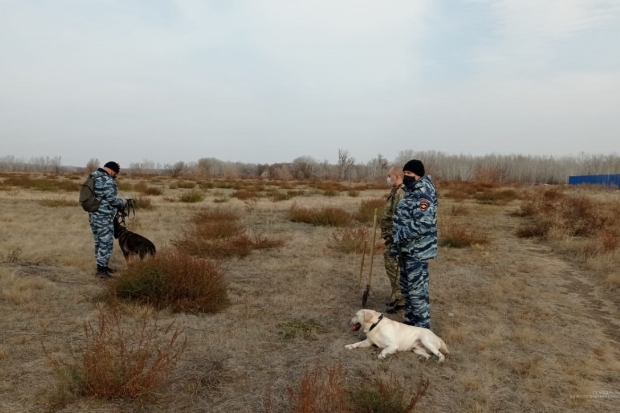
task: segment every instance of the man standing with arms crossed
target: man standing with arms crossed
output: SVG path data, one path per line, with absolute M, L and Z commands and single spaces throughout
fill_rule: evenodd
M 405 186 L 406 194 L 397 206 L 394 217 L 393 230 L 393 242 L 390 255 L 399 258 L 401 291 L 405 302 L 405 311 L 404 324 L 431 329 L 430 320 L 430 304 L 428 288 L 429 283 L 428 260 L 437 257 L 437 205 L 436 190 L 430 176 L 426 176 L 423 163 L 418 160 L 411 160 L 405 164 L 403 182 Z
M 398 258 L 390 256 L 390 252 L 393 241 L 392 239 L 393 219 L 396 206 L 405 194 L 403 182 L 403 172 L 401 168 L 393 167 L 388 172 L 387 183 L 393 187 L 387 199 L 386 203 L 380 223 L 381 227 L 381 235 L 384 240 L 385 247 L 384 252 L 384 261 L 386 273 L 391 285 L 392 291 L 393 301 L 387 303 L 386 313 L 393 314 L 405 308 L 405 303 L 400 290 L 400 280 Z

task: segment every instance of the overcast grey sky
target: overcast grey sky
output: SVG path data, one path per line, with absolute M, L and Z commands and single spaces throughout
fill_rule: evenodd
M 361 162 L 381 153 L 392 160 L 403 149 L 430 150 L 467 154 L 508 153 L 556 155 L 620 152 L 620 0 L 307 0 L 48 0 L 0 0 L 0 156 L 62 156 L 64 165 L 84 165 L 89 158 L 114 159 L 126 165 L 146 158 L 162 163 L 211 157 L 227 160 L 262 163 L 289 161 L 304 155 L 335 162 L 338 148 L 346 149 Z

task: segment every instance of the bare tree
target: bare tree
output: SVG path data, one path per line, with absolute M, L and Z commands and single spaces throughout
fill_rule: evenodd
M 130 163 L 129 168 L 132 173 L 152 173 L 156 172 L 156 169 L 160 169 L 159 164 L 156 166 L 155 162 L 147 159 L 144 159 L 142 162 Z
M 96 158 L 91 158 L 86 165 L 86 170 L 89 174 L 93 172 L 99 168 L 100 166 L 100 161 Z
M 62 171 L 62 157 L 60 156 L 56 156 L 52 158 L 51 158 L 49 162 L 51 172 L 55 173 L 56 174 L 60 174 Z
M 225 178 L 230 179 L 238 178 L 240 176 L 240 172 L 238 166 L 231 162 L 228 162 L 224 163 L 221 169 L 222 169 L 222 174 Z
M 182 161 L 179 161 L 173 164 L 165 164 L 164 167 L 165 172 L 174 178 L 179 177 L 183 175 L 187 172 L 188 167 L 186 163 Z
M 18 160 L 15 156 L 11 155 L 7 155 L 0 158 L 0 170 L 11 172 L 17 169 L 19 165 L 22 161 Z
M 367 165 L 368 169 L 367 177 L 372 179 L 376 179 L 381 177 L 385 175 L 388 169 L 388 160 L 380 154 L 376 155 L 378 156 L 370 160 Z
M 347 173 L 355 163 L 355 159 L 350 155 L 348 150 L 338 149 L 338 165 L 340 173 L 340 178 L 345 179 Z
M 314 158 L 307 156 L 302 156 L 294 159 L 291 165 L 291 171 L 293 175 L 296 179 L 309 179 L 315 177 L 315 172 L 317 168 L 317 162 Z

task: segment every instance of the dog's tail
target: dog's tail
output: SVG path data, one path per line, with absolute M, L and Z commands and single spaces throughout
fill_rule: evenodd
M 450 354 L 446 344 L 445 343 L 442 339 L 438 337 L 441 345 L 439 349 L 439 351 L 440 351 L 445 354 Z

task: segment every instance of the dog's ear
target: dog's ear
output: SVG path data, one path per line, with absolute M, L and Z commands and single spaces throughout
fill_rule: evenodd
M 373 316 L 374 315 L 367 311 L 364 311 L 364 321 L 368 323 L 371 323 Z

